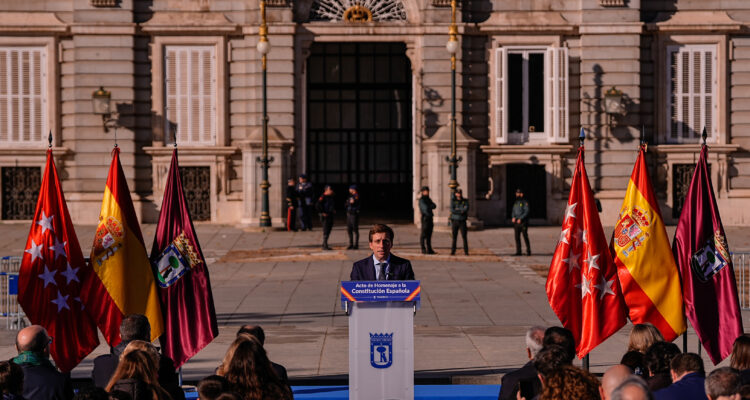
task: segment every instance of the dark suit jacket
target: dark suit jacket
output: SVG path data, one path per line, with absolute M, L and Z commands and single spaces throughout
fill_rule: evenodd
M 21 364 L 24 373 L 23 390 L 23 398 L 27 400 L 71 400 L 74 395 L 70 379 L 67 375 L 63 374 L 50 365 L 40 365 L 36 366 L 28 364 Z
M 112 353 L 99 356 L 94 359 L 94 366 L 92 372 L 92 378 L 95 386 L 105 388 L 116 369 L 119 363 L 119 358 L 128 343 L 121 343 L 110 350 Z M 159 379 L 159 384 L 172 396 L 172 400 L 183 400 L 185 399 L 183 390 L 179 387 L 178 380 L 178 376 L 172 359 L 162 354 L 159 361 L 159 369 L 158 373 Z
M 414 280 L 415 276 L 409 261 L 391 254 L 390 259 L 386 273 L 387 275 L 387 280 Z M 375 268 L 372 255 L 370 256 L 354 263 L 350 276 L 350 280 L 355 281 L 376 281 Z
M 498 399 L 501 400 L 515 400 L 516 398 L 517 386 L 520 381 L 531 381 L 535 390 L 535 395 L 541 392 L 541 383 L 538 378 L 537 373 L 532 361 L 529 361 L 521 368 L 506 374 L 502 378 L 500 391 Z
M 284 384 L 288 385 L 288 376 L 287 371 L 285 367 L 279 364 L 272 362 L 271 361 L 271 365 L 273 369 L 277 375 Z
M 655 400 L 707 400 L 704 384 L 706 378 L 696 372 L 685 375 L 678 381 L 663 389 L 655 391 L 653 394 Z

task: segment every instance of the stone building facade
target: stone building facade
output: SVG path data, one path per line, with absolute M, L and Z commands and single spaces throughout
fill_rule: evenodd
M 458 182 L 471 202 L 472 225 L 507 224 L 514 188 L 523 187 L 530 196 L 535 223 L 559 223 L 565 203 L 581 126 L 586 130 L 587 167 L 606 224 L 614 224 L 635 158 L 641 129 L 647 138 L 650 168 L 666 221 L 675 222 L 699 149 L 700 131 L 707 128 L 712 178 L 726 224 L 750 222 L 750 82 L 750 4 L 743 0 L 463 0 L 458 13 L 459 50 L 457 54 Z M 221 223 L 257 224 L 260 213 L 261 91 L 261 62 L 256 48 L 260 21 L 259 0 L 25 0 L 0 4 L 0 206 L 3 220 L 28 219 L 34 204 L 49 131 L 71 213 L 76 223 L 95 223 L 115 138 L 138 214 L 144 222 L 156 220 L 175 136 L 195 219 Z M 330 182 L 341 196 L 351 182 L 360 185 L 366 209 L 379 218 L 414 220 L 418 188 L 429 184 L 438 207 L 437 218 L 447 218 L 450 143 L 451 63 L 446 49 L 451 13 L 449 0 L 266 0 L 269 31 L 268 90 L 271 220 L 282 225 L 285 180 L 304 172 L 319 186 Z M 111 92 L 117 127 L 104 132 L 102 117 L 93 113 L 91 93 L 101 87 Z

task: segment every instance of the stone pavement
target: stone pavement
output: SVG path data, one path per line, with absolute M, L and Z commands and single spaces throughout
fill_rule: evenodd
M 196 224 L 198 236 L 209 265 L 220 330 L 220 336 L 184 366 L 183 373 L 186 381 L 195 381 L 213 372 L 240 325 L 247 323 L 262 325 L 266 331 L 268 352 L 271 359 L 286 366 L 293 382 L 345 382 L 348 369 L 348 339 L 347 318 L 340 307 L 338 283 L 348 278 L 353 261 L 368 256 L 367 227 L 363 227 L 359 251 L 346 251 L 346 232 L 341 224 L 335 227 L 331 239 L 335 251 L 323 252 L 319 250 L 321 231 L 305 232 L 261 231 L 230 226 Z M 412 260 L 416 275 L 422 282 L 422 307 L 415 316 L 415 370 L 418 383 L 499 383 L 500 375 L 525 363 L 524 332 L 531 325 L 559 325 L 546 300 L 543 277 L 536 271 L 546 271 L 559 234 L 559 227 L 530 227 L 533 256 L 515 258 L 512 228 L 494 228 L 470 233 L 471 256 L 449 256 L 450 235 L 439 231 L 433 235 L 438 255 L 426 256 L 419 254 L 418 229 L 412 225 L 396 225 L 394 253 Z M 627 326 L 591 353 L 591 367 L 594 372 L 603 372 L 608 366 L 618 362 L 625 350 L 630 327 Z M 0 255 L 22 255 L 28 231 L 28 224 L 0 223 Z M 727 233 L 730 248 L 734 251 L 750 250 L 750 235 L 740 227 L 729 227 Z M 0 332 L 0 360 L 14 356 L 14 331 Z M 77 379 L 89 376 L 92 358 L 109 350 L 103 344 L 72 372 Z M 77 233 L 85 254 L 89 253 L 95 226 L 78 226 Z M 149 249 L 155 226 L 142 226 Z M 689 351 L 697 351 L 697 340 L 692 330 L 689 334 Z M 749 312 L 743 312 L 743 321 L 750 316 Z

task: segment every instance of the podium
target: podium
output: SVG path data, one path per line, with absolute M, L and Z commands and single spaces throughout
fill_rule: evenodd
M 414 399 L 414 356 L 413 317 L 419 305 L 421 288 L 419 281 L 343 281 L 341 287 L 341 296 L 342 306 L 349 316 L 349 392 L 351 400 L 367 400 Z

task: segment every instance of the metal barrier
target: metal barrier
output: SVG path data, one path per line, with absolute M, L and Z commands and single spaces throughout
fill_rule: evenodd
M 21 261 L 21 256 L 5 256 L 0 259 L 0 315 L 6 319 L 6 329 L 20 329 L 29 324 L 23 311 L 18 302 L 18 273 L 20 269 Z
M 731 254 L 737 285 L 739 301 L 741 309 L 750 309 L 750 252 L 735 252 Z

